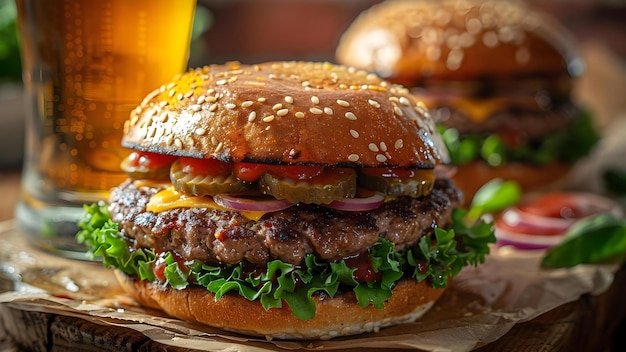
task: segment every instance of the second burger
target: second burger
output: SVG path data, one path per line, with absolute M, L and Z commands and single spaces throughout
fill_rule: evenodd
M 470 201 L 476 189 L 492 178 L 512 179 L 520 183 L 525 190 L 536 190 L 553 184 L 566 176 L 572 164 L 589 153 L 598 138 L 590 115 L 570 98 L 575 79 L 583 73 L 584 65 L 573 39 L 566 29 L 552 17 L 531 7 L 522 1 L 460 0 L 432 0 L 402 1 L 383 2 L 362 13 L 342 36 L 336 55 L 339 62 L 377 73 L 389 80 L 410 87 L 413 93 L 420 97 L 433 112 L 450 153 L 452 163 L 458 166 L 458 172 L 454 179 Z

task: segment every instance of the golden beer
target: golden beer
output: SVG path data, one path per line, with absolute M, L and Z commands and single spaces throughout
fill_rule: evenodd
M 76 228 L 74 224 L 82 212 L 82 204 L 107 198 L 109 189 L 126 179 L 119 166 L 120 162 L 128 153 L 120 145 L 124 121 L 147 94 L 186 68 L 195 4 L 195 0 L 17 0 L 18 22 L 22 47 L 23 75 L 27 98 L 26 148 L 21 199 L 16 210 L 19 225 L 36 238 L 45 238 L 58 248 L 58 241 L 68 241 L 67 246 L 73 246 Z

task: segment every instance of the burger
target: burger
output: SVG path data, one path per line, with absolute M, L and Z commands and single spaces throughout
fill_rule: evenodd
M 125 125 L 122 145 L 133 150 L 121 165 L 130 177 L 111 191 L 108 201 L 86 206 L 77 239 L 108 267 L 115 268 L 122 287 L 139 303 L 181 319 L 244 334 L 285 339 L 324 339 L 370 331 L 415 320 L 425 314 L 443 292 L 449 280 L 465 266 L 481 264 L 495 239 L 490 224 L 468 222 L 464 210 L 459 210 L 463 195 L 437 168 L 449 159 L 429 112 L 404 88 L 380 79 L 376 75 L 331 63 L 281 62 L 246 65 L 235 62 L 192 69 L 150 93 L 132 113 Z
M 366 10 L 353 22 L 342 36 L 336 52 L 338 62 L 374 72 L 392 82 L 405 85 L 430 108 L 450 154 L 452 164 L 457 166 L 456 183 L 464 192 L 468 200 L 487 181 L 494 178 L 515 180 L 527 191 L 555 185 L 564 178 L 576 161 L 588 154 L 598 137 L 589 114 L 570 99 L 573 83 L 584 72 L 584 63 L 571 36 L 555 19 L 519 1 L 435 0 L 415 1 L 386 1 Z

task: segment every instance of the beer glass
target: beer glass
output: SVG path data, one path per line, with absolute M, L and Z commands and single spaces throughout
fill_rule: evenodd
M 131 110 L 136 107 L 147 94 L 185 70 L 187 64 L 192 24 L 196 0 L 16 0 L 23 66 L 23 79 L 26 92 L 26 120 L 25 151 L 20 198 L 16 207 L 16 219 L 19 227 L 39 246 L 69 257 L 84 257 L 82 247 L 76 244 L 77 222 L 83 214 L 83 204 L 107 199 L 110 188 L 126 179 L 118 164 L 129 152 L 120 147 L 123 125 Z

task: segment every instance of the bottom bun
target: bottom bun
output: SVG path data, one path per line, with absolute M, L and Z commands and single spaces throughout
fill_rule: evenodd
M 466 165 L 458 166 L 456 174 L 452 177 L 455 183 L 465 196 L 465 207 L 470 205 L 474 195 L 484 184 L 493 179 L 499 178 L 505 180 L 512 180 L 517 182 L 521 187 L 524 192 L 535 191 L 552 187 L 555 187 L 558 181 L 564 180 L 570 169 L 569 165 L 561 163 L 552 163 L 545 165 L 539 166 L 528 164 L 512 162 L 503 166 L 493 167 L 482 161 L 475 161 Z
M 397 284 L 390 299 L 385 304 L 384 310 L 371 306 L 364 308 L 358 305 L 353 292 L 344 293 L 333 298 L 315 298 L 317 308 L 315 318 L 306 321 L 301 320 L 292 315 L 287 305 L 280 308 L 264 309 L 258 301 L 250 301 L 240 296 L 227 294 L 216 301 L 214 294 L 202 288 L 190 286 L 182 290 L 177 290 L 160 284 L 139 280 L 116 271 L 118 280 L 127 293 L 142 305 L 161 310 L 170 315 L 186 321 L 195 322 L 218 328 L 248 335 L 263 336 L 267 339 L 329 339 L 335 337 L 377 331 L 383 327 L 412 322 L 422 317 L 434 304 L 445 289 L 436 289 L 425 283 L 414 280 L 403 280 Z

